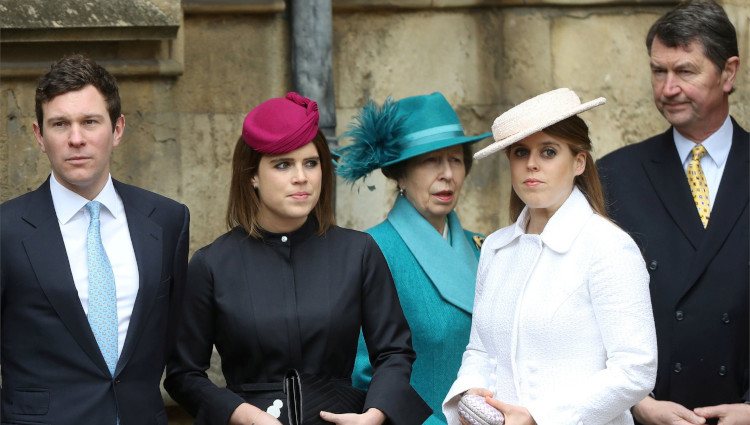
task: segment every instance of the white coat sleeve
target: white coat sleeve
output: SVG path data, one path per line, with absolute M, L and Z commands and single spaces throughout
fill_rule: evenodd
M 594 243 L 589 271 L 588 287 L 596 323 L 599 328 L 606 353 L 606 367 L 580 382 L 570 382 L 570 387 L 555 400 L 528 407 L 538 425 L 569 424 L 606 424 L 644 398 L 652 390 L 655 383 L 657 362 L 656 337 L 649 290 L 649 276 L 642 256 L 637 246 L 627 234 L 618 229 L 612 237 L 598 238 Z

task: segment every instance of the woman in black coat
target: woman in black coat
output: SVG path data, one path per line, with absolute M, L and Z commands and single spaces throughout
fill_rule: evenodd
M 303 416 L 304 424 L 332 422 L 343 424 L 422 424 L 431 411 L 408 383 L 414 358 L 410 330 L 403 315 L 388 266 L 370 235 L 334 226 L 332 201 L 333 179 L 331 156 L 324 137 L 318 130 L 318 114 L 315 102 L 291 92 L 284 98 L 270 99 L 252 110 L 245 119 L 242 136 L 235 147 L 227 220 L 231 230 L 195 253 L 190 262 L 184 312 L 176 354 L 168 366 L 165 387 L 172 397 L 196 418 L 196 424 L 275 424 L 289 422 L 282 382 L 292 369 L 301 375 L 303 411 L 339 410 Z M 375 373 L 366 397 L 350 386 L 360 327 L 365 336 Z M 219 388 L 209 380 L 206 373 L 214 344 L 220 355 L 227 388 Z

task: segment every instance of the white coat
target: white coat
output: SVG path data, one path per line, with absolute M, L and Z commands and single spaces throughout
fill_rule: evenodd
M 497 400 L 527 408 L 538 425 L 599 424 L 634 424 L 629 408 L 645 397 L 654 387 L 657 359 L 656 339 L 648 286 L 649 278 L 639 249 L 628 235 L 611 222 L 594 213 L 584 195 L 575 187 L 570 196 L 550 219 L 540 235 L 525 233 L 529 210 L 524 210 L 515 224 L 497 231 L 488 237 L 483 246 L 479 266 L 470 341 L 464 354 L 458 376 L 445 399 L 443 409 L 449 424 L 458 424 L 457 403 L 461 393 L 472 388 L 486 388 L 493 392 Z

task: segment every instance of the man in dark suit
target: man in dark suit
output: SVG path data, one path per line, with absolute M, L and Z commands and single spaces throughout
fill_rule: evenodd
M 642 424 L 699 424 L 703 423 L 750 424 L 750 405 L 743 403 L 748 401 L 748 261 L 750 257 L 748 237 L 749 135 L 729 114 L 729 96 L 733 89 L 740 62 L 735 30 L 723 9 L 712 0 L 695 0 L 682 3 L 659 19 L 652 27 L 647 37 L 653 93 L 656 106 L 672 127 L 664 133 L 634 145 L 624 147 L 602 158 L 599 165 L 612 219 L 629 232 L 642 249 L 651 277 L 650 286 L 657 332 L 659 359 L 656 385 L 652 394 L 633 408 L 634 417 Z
M 62 58 L 40 79 L 36 92 L 36 122 L 33 127 L 40 150 L 48 155 L 52 174 L 39 188 L 0 205 L 0 275 L 2 383 L 0 419 L 1 424 L 120 425 L 167 424 L 159 386 L 164 365 L 175 339 L 173 333 L 185 280 L 188 244 L 189 214 L 186 207 L 164 197 L 111 179 L 110 160 L 113 149 L 120 143 L 125 126 L 117 85 L 113 77 L 102 67 L 81 55 Z

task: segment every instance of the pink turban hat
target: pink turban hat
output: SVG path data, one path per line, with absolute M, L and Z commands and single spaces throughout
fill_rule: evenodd
M 290 152 L 307 144 L 314 138 L 318 131 L 319 114 L 317 102 L 293 92 L 289 92 L 284 98 L 273 98 L 266 101 L 257 106 L 248 113 L 243 124 L 242 136 L 245 143 L 253 149 L 264 154 L 276 155 Z

